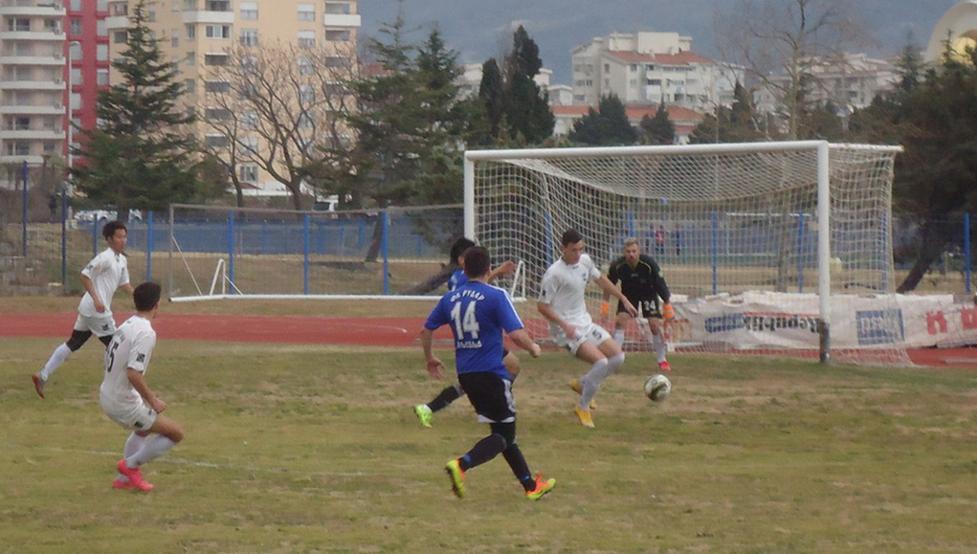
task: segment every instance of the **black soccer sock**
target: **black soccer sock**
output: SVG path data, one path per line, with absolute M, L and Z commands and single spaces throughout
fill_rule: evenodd
M 517 444 L 511 444 L 503 451 L 503 455 L 515 476 L 523 486 L 526 491 L 530 491 L 535 489 L 535 481 L 532 476 L 527 462 Z
M 436 412 L 446 407 L 455 400 L 459 398 L 461 394 L 459 390 L 461 386 L 455 385 L 447 387 L 442 391 L 430 402 L 426 405 L 431 409 L 432 412 Z
M 500 435 L 494 433 L 477 442 L 472 449 L 459 459 L 459 463 L 463 472 L 469 469 L 490 461 L 506 448 L 506 440 Z

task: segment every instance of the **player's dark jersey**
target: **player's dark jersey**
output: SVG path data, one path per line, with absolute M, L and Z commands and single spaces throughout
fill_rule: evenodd
M 663 276 L 660 268 L 653 258 L 642 254 L 634 267 L 629 265 L 625 257 L 621 257 L 612 262 L 608 274 L 608 279 L 615 284 L 620 281 L 623 294 L 635 305 L 639 302 L 653 302 L 657 304 L 658 298 L 667 303 L 670 298 L 670 292 Z
M 503 331 L 510 333 L 524 327 L 505 291 L 479 281 L 468 281 L 458 289 L 443 296 L 426 321 L 424 326 L 432 331 L 445 324 L 450 324 L 455 340 L 457 374 L 480 372 L 491 372 L 511 381 L 511 377 L 502 361 L 504 354 Z

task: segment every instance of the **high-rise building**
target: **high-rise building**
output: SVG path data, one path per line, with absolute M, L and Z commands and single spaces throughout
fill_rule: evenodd
M 99 91 L 107 87 L 109 83 L 110 64 L 109 55 L 109 38 L 106 19 L 108 15 L 108 0 L 64 0 L 67 8 L 65 54 L 68 60 L 65 69 L 65 81 L 70 84 L 70 96 L 65 100 L 70 103 L 72 131 L 71 136 L 72 140 L 77 146 L 79 133 L 95 128 L 97 120 L 95 108 Z
M 34 166 L 40 165 L 49 157 L 63 155 L 65 146 L 65 40 L 63 27 L 66 11 L 62 3 L 54 0 L 0 0 L 0 100 L 0 163 L 5 168 L 0 174 L 0 186 L 11 187 L 16 183 L 19 175 L 18 166 L 25 161 Z
M 229 53 L 237 46 L 260 48 L 267 45 L 289 44 L 302 48 L 335 46 L 338 52 L 353 52 L 361 19 L 357 12 L 357 0 L 157 0 L 146 2 L 148 25 L 154 32 L 167 59 L 179 63 L 180 77 L 187 91 L 186 102 L 204 117 L 208 117 L 208 89 L 220 90 L 222 84 L 207 80 L 215 66 L 231 63 Z M 116 59 L 125 47 L 128 18 L 138 0 L 108 0 L 109 15 L 107 25 L 110 41 L 110 59 Z M 286 194 L 284 186 L 276 182 L 256 165 L 243 163 L 236 172 L 243 181 L 259 191 L 269 194 Z M 202 122 L 197 125 L 198 138 L 205 142 L 221 141 Z M 109 81 L 115 82 L 120 77 L 113 71 Z

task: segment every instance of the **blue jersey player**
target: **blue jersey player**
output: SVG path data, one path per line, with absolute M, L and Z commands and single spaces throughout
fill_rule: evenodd
M 432 400 L 425 404 L 418 404 L 414 406 L 414 412 L 422 426 L 430 428 L 432 423 L 434 413 L 443 409 L 464 394 L 464 390 L 458 382 L 446 387 Z M 464 270 L 464 253 L 476 244 L 471 240 L 463 237 L 455 241 L 450 250 L 449 257 L 449 263 L 458 265 L 449 278 L 448 283 L 448 291 L 454 291 L 469 281 Z M 513 378 L 517 375 L 520 369 L 518 357 L 506 351 L 503 355 L 503 361 Z M 512 272 L 516 265 L 511 261 L 506 261 L 497 268 L 491 271 L 486 282 L 492 282 L 497 276 Z
M 442 377 L 443 363 L 432 352 L 432 332 L 443 325 L 449 325 L 454 337 L 458 378 L 481 422 L 490 423 L 491 433 L 479 441 L 465 454 L 448 462 L 445 469 L 451 481 L 453 492 L 461 498 L 465 494 L 464 479 L 465 472 L 492 459 L 501 452 L 524 489 L 528 499 L 537 500 L 555 487 L 555 479 L 544 479 L 539 475 L 533 476 L 516 442 L 515 405 L 511 387 L 512 377 L 503 362 L 503 330 L 512 341 L 535 357 L 540 355 L 540 347 L 530 338 L 505 291 L 486 283 L 490 272 L 488 252 L 479 246 L 467 249 L 463 259 L 468 282 L 443 296 L 426 321 L 421 337 L 428 373 L 437 378 Z

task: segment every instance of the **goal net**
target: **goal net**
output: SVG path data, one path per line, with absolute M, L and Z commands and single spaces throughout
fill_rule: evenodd
M 465 231 L 489 249 L 494 258 L 523 261 L 527 296 L 535 299 L 544 270 L 560 256 L 560 235 L 571 227 L 584 235 L 588 252 L 602 270 L 622 253 L 623 241 L 632 236 L 663 268 L 679 316 L 669 329 L 672 347 L 686 351 L 774 353 L 809 356 L 830 355 L 837 360 L 891 364 L 907 362 L 898 299 L 891 294 L 894 282 L 890 214 L 894 156 L 900 147 L 797 142 L 681 146 L 468 151 L 465 162 Z M 628 347 L 647 347 L 632 325 L 628 332 Z M 599 290 L 590 286 L 588 294 L 592 314 L 598 314 Z M 548 334 L 543 320 L 535 319 L 531 329 L 536 337 Z

